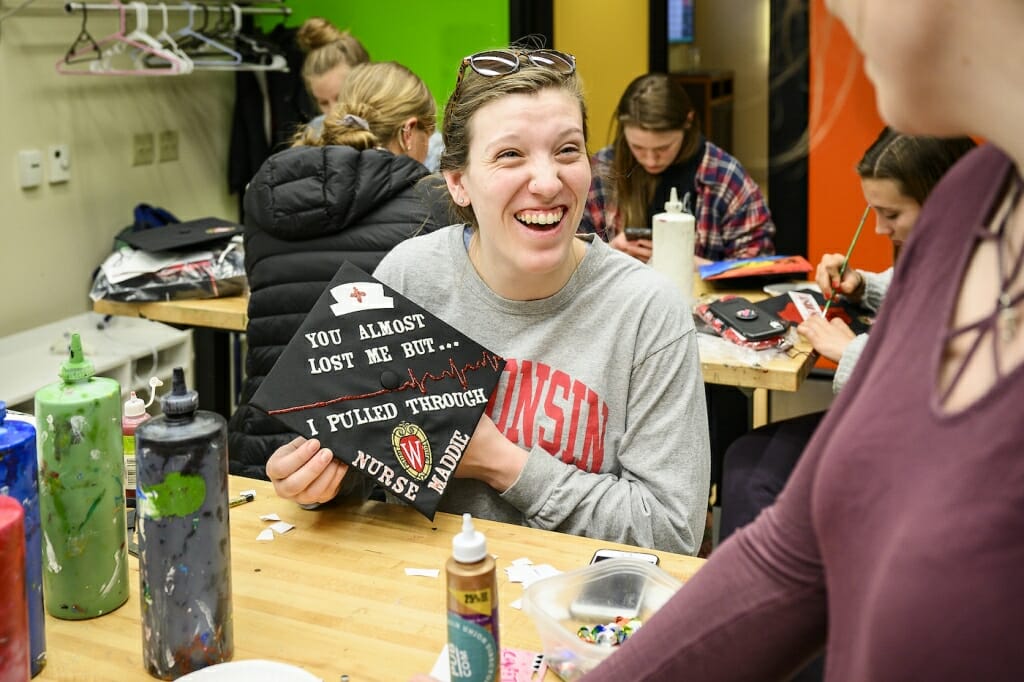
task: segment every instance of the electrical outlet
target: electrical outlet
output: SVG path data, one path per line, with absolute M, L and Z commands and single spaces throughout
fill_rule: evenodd
M 160 131 L 158 138 L 158 159 L 160 163 L 164 162 L 179 160 L 179 147 L 178 143 L 179 139 L 177 131 L 170 130 Z
M 135 166 L 153 164 L 155 156 L 155 148 L 154 133 L 138 133 L 133 135 L 132 158 L 132 165 Z
M 49 145 L 47 153 L 49 160 L 49 165 L 48 180 L 50 184 L 55 184 L 69 182 L 71 175 L 70 171 L 71 167 L 69 148 L 67 144 Z

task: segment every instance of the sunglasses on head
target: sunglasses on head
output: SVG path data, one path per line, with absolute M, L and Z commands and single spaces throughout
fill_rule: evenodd
M 525 62 L 532 66 L 551 70 L 562 75 L 571 75 L 576 71 L 575 56 L 560 51 L 545 49 L 536 50 L 488 50 L 465 57 L 461 63 L 454 91 L 458 92 L 467 67 L 483 77 L 495 77 L 507 75 L 517 72 Z

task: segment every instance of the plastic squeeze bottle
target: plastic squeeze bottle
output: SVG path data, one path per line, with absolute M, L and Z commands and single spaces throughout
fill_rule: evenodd
M 137 396 L 136 391 L 131 391 L 129 399 L 124 403 L 122 421 L 122 435 L 125 476 L 125 494 L 127 505 L 132 508 L 135 504 L 136 490 L 136 442 L 135 433 L 138 426 L 151 417 L 146 410 L 153 402 L 156 396 L 156 387 L 164 383 L 154 376 L 150 381 L 151 392 L 149 400 L 145 402 Z
M 653 253 L 651 264 L 654 269 L 666 275 L 676 283 L 687 304 L 691 304 L 693 299 L 695 228 L 695 219 L 693 215 L 684 212 L 682 203 L 678 198 L 677 188 L 671 187 L 669 200 L 664 204 L 665 212 L 652 216 L 652 231 Z
M 20 503 L 11 497 L 0 495 L 0 593 L 3 599 L 3 607 L 0 611 L 0 679 L 12 682 L 27 682 L 30 676 L 29 614 L 25 599 L 25 559 L 24 512 Z
M 25 597 L 28 607 L 30 642 L 31 676 L 37 675 L 44 667 L 46 658 L 45 637 L 45 618 L 42 589 L 42 556 L 40 538 L 40 528 L 36 432 L 33 424 L 8 418 L 5 401 L 0 401 L 0 496 L 8 496 L 20 503 L 24 511 L 25 551 L 24 555 Z M 4 657 L 0 653 L 0 669 L 3 668 Z M 1 669 L 0 679 L 4 679 Z
M 487 552 L 485 536 L 474 528 L 471 515 L 465 512 L 461 532 L 454 537 L 452 555 L 446 564 L 448 645 L 450 676 L 452 681 L 477 682 L 500 682 L 500 656 L 498 610 L 498 597 L 495 561 Z
M 40 489 L 39 499 L 42 536 L 44 601 L 48 613 L 64 619 L 82 619 L 100 616 L 117 608 L 128 599 L 127 544 L 121 430 L 121 397 L 119 384 L 113 379 L 94 376 L 94 366 L 83 355 L 80 337 L 76 332 L 71 339 L 69 358 L 60 366 L 60 381 L 40 389 L 35 396 Z
M 176 679 L 186 673 L 229 660 L 233 654 L 233 628 L 230 554 L 227 437 L 226 420 L 217 413 L 198 409 L 198 394 L 186 386 L 182 367 L 173 369 L 173 389 L 161 397 L 162 415 L 146 421 L 136 428 L 137 462 L 137 511 L 141 616 L 144 666 L 151 675 L 164 680 Z

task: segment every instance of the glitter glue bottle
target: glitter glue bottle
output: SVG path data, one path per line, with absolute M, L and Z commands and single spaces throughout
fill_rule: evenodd
M 150 418 L 147 409 L 153 402 L 156 397 L 156 387 L 164 384 L 158 377 L 152 377 L 149 382 L 150 388 L 150 395 L 149 400 L 145 402 L 137 396 L 136 391 L 130 391 L 130 399 L 123 404 L 122 429 L 122 437 L 125 472 L 125 496 L 128 507 L 135 507 L 136 483 L 136 450 L 135 429 L 142 423 Z
M 39 493 L 43 559 L 43 584 L 46 610 L 54 617 L 66 619 L 84 619 L 106 614 L 123 604 L 128 598 L 127 545 L 121 433 L 121 399 L 119 384 L 113 379 L 94 376 L 93 364 L 84 357 L 80 337 L 76 332 L 71 339 L 69 359 L 62 364 L 59 373 L 61 381 L 40 389 L 35 396 L 40 489 Z
M 462 531 L 453 538 L 453 552 L 446 564 L 448 645 L 450 676 L 452 681 L 475 682 L 500 682 L 500 661 L 498 599 L 495 560 L 487 553 L 485 536 L 474 529 L 471 514 L 464 513 Z
M 11 497 L 0 496 L 0 593 L 3 599 L 3 606 L 0 610 L 0 680 L 15 682 L 28 681 L 30 674 L 29 616 L 25 598 L 25 557 L 24 512 L 20 503 Z
M 8 418 L 5 401 L 0 401 L 0 496 L 9 496 L 21 504 L 24 512 L 25 560 L 24 570 L 25 580 L 25 596 L 28 606 L 30 643 L 31 673 L 34 677 L 44 668 L 46 659 L 45 636 L 45 617 L 43 604 L 39 506 L 36 433 L 33 424 Z
M 695 228 L 695 219 L 693 215 L 684 212 L 683 202 L 679 201 L 676 187 L 671 187 L 669 200 L 664 204 L 665 212 L 652 216 L 652 232 L 653 254 L 651 264 L 654 269 L 666 275 L 677 284 L 687 304 L 693 303 Z
M 227 473 L 227 434 L 225 418 L 215 413 L 198 409 L 198 394 L 186 387 L 182 367 L 173 368 L 173 389 L 161 397 L 162 416 L 152 418 L 138 426 L 135 433 L 137 450 L 137 511 L 141 614 L 144 664 L 150 675 L 170 681 L 201 668 L 229 660 L 233 653 L 233 635 Z

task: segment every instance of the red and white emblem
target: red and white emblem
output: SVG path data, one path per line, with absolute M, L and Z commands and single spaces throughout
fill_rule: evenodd
M 417 425 L 406 422 L 402 422 L 393 430 L 391 439 L 394 454 L 398 462 L 411 478 L 422 481 L 427 478 L 432 468 L 432 455 L 429 441 L 423 429 Z

